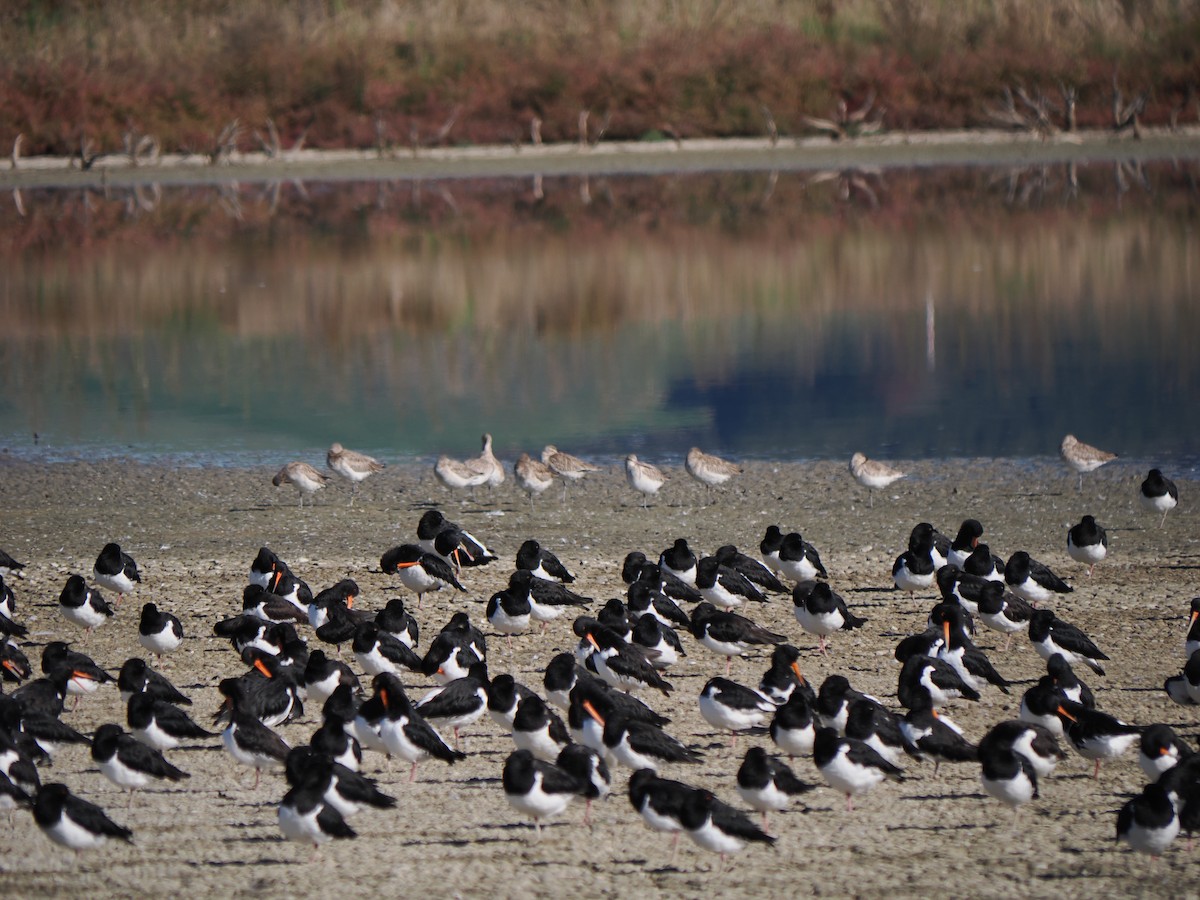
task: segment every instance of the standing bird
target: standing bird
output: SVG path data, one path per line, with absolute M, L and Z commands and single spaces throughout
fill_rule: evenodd
M 962 569 L 967 558 L 979 543 L 984 531 L 982 524 L 976 519 L 970 518 L 963 521 L 955 538 L 951 543 L 947 558 L 947 563 Z
M 371 457 L 354 451 L 346 450 L 340 443 L 334 442 L 327 452 L 327 465 L 334 472 L 351 482 L 351 490 L 350 505 L 353 506 L 357 486 L 371 475 L 384 469 L 386 465 Z
M 518 550 L 515 559 L 515 569 L 529 571 L 538 578 L 569 584 L 575 582 L 575 577 L 562 563 L 555 554 L 541 546 L 537 540 L 527 539 Z
M 783 536 L 778 553 L 780 572 L 784 577 L 796 582 L 813 580 L 819 577 L 827 578 L 828 574 L 814 545 L 804 540 L 801 534 L 796 531 Z
M 1084 474 L 1095 470 L 1117 458 L 1115 454 L 1100 449 L 1077 440 L 1074 435 L 1068 434 L 1063 438 L 1060 448 L 1061 455 L 1069 467 L 1079 474 L 1078 490 L 1082 492 L 1082 482 Z
M 867 620 L 853 615 L 840 595 L 832 591 L 827 582 L 799 582 L 793 590 L 794 615 L 801 627 L 808 633 L 819 637 L 819 649 L 822 655 L 826 655 L 826 645 L 828 636 L 840 630 L 850 630 L 862 627 Z
M 1016 551 L 1009 559 L 1004 568 L 1004 579 L 1010 590 L 1034 606 L 1052 599 L 1057 594 L 1073 593 L 1073 588 L 1067 584 L 1048 567 L 1034 559 L 1025 551 Z
M 574 775 L 555 764 L 536 759 L 529 750 L 517 750 L 506 759 L 502 772 L 502 784 L 506 798 L 514 809 L 533 818 L 538 841 L 541 835 L 541 820 L 561 814 L 575 796 L 584 796 L 589 786 Z
M 325 798 L 325 792 L 315 778 L 310 778 L 291 788 L 281 800 L 278 809 L 278 823 L 281 831 L 286 839 L 300 843 L 311 843 L 314 847 L 314 855 L 321 845 L 335 839 L 356 838 L 356 833 L 346 822 L 336 807 Z
M 1157 513 L 1161 512 L 1160 528 L 1164 525 L 1167 513 L 1176 507 L 1179 495 L 1177 487 L 1173 481 L 1165 477 L 1159 469 L 1154 468 L 1149 471 L 1147 478 L 1140 484 L 1139 497 L 1142 506 L 1151 512 Z
M 685 469 L 690 476 L 710 490 L 724 484 L 737 475 L 743 472 L 742 467 L 719 457 L 705 453 L 696 447 L 691 447 L 685 459 Z
M 1067 552 L 1075 561 L 1088 565 L 1087 576 L 1092 576 L 1095 565 L 1106 558 L 1108 551 L 1108 539 L 1105 529 L 1096 523 L 1095 518 L 1090 515 L 1084 515 L 1079 523 L 1068 530 L 1067 543 Z
M 473 498 L 475 488 L 488 482 L 492 474 L 490 465 L 481 466 L 478 458 L 460 461 L 442 454 L 435 462 L 434 473 L 437 479 L 450 490 L 470 489 Z
M 595 750 L 582 744 L 571 743 L 564 747 L 555 761 L 557 766 L 575 777 L 583 783 L 584 789 L 582 795 L 586 801 L 584 824 L 590 824 L 590 809 L 593 800 L 602 799 L 608 796 L 611 786 L 611 773 L 602 756 Z
M 432 757 L 451 764 L 466 758 L 465 754 L 448 746 L 438 733 L 413 706 L 398 678 L 390 673 L 382 673 L 373 680 L 375 695 L 360 708 L 360 716 L 368 704 L 377 704 L 381 713 L 379 736 L 387 753 L 398 756 L 412 764 L 408 781 L 414 781 L 418 763 Z
M 671 547 L 664 549 L 660 555 L 658 565 L 663 572 L 669 574 L 690 585 L 695 585 L 698 567 L 698 556 L 689 546 L 686 538 L 676 538 Z
M 458 581 L 452 568 L 442 557 L 425 551 L 417 544 L 404 544 L 387 551 L 381 558 L 380 565 L 384 574 L 396 574 L 404 586 L 417 594 L 419 610 L 422 604 L 424 594 L 439 591 L 451 585 L 462 593 L 467 589 Z
M 892 568 L 892 577 L 897 588 L 913 593 L 930 589 L 934 586 L 936 577 L 936 567 L 933 556 L 935 541 L 932 527 L 919 534 L 915 531 L 909 542 L 909 548 L 897 558 Z
M 812 751 L 816 729 L 813 704 L 804 692 L 795 691 L 785 703 L 778 707 L 769 727 L 769 731 L 772 741 L 791 758 L 808 755 Z
M 52 783 L 43 785 L 37 793 L 33 806 L 33 819 L 49 839 L 76 852 L 98 846 L 110 837 L 132 843 L 132 832 L 112 821 L 101 808 L 72 794 L 64 784 Z
M 627 481 L 632 488 L 643 495 L 642 504 L 643 508 L 647 508 L 647 498 L 658 493 L 668 479 L 666 475 L 658 468 L 651 464 L 639 461 L 637 455 L 629 454 L 625 459 L 625 470 Z
M 766 602 L 767 598 L 753 583 L 739 572 L 720 563 L 717 557 L 709 556 L 700 560 L 696 567 L 695 585 L 704 599 L 716 606 L 727 609 L 741 606 L 745 601 Z
M 325 487 L 330 478 L 307 463 L 300 461 L 293 461 L 283 466 L 272 479 L 272 483 L 276 488 L 284 484 L 292 484 L 298 492 L 300 507 L 303 508 L 305 496 L 311 496 Z
M 98 590 L 88 588 L 82 576 L 73 573 L 68 579 L 59 597 L 59 610 L 67 620 L 85 629 L 90 634 L 95 628 L 116 614 Z
M 718 548 L 713 554 L 723 565 L 736 571 L 761 589 L 778 593 L 787 593 L 788 589 L 775 575 L 771 568 L 760 561 L 738 551 L 736 545 L 728 544 Z
M 813 786 L 797 778 L 787 765 L 768 755 L 762 747 L 755 746 L 748 749 L 738 770 L 736 777 L 738 793 L 747 804 L 762 814 L 762 831 L 768 832 L 768 815 L 771 810 L 782 811 L 788 807 L 792 798 L 812 790 Z
M 836 790 L 846 795 L 848 813 L 853 811 L 852 796 L 872 789 L 886 779 L 903 782 L 903 771 L 889 762 L 874 749 L 862 741 L 842 737 L 832 728 L 826 727 L 818 730 L 815 736 L 813 750 L 813 761 L 827 783 Z
M 96 762 L 102 774 L 119 787 L 129 791 L 131 805 L 134 791 L 160 779 L 179 781 L 190 776 L 167 761 L 161 752 L 150 747 L 124 732 L 118 724 L 101 725 L 94 733 L 91 750 L 92 759 Z
M 1180 823 L 1176 808 L 1166 788 L 1157 782 L 1146 786 L 1141 793 L 1124 804 L 1118 814 L 1116 826 L 1116 840 L 1126 842 L 1135 851 L 1145 853 L 1157 858 L 1172 842 L 1179 833 Z
M 726 678 L 714 677 L 705 684 L 699 696 L 699 708 L 702 717 L 713 727 L 731 732 L 731 747 L 736 745 L 737 732 L 765 727 L 776 710 L 776 705 L 759 692 Z
M 869 495 L 869 507 L 873 507 L 873 492 L 877 489 L 884 489 L 901 478 L 906 477 L 906 473 L 901 472 L 881 462 L 868 459 L 862 452 L 856 452 L 850 460 L 849 469 L 853 477 L 859 484 L 868 489 Z
M 1061 654 L 1067 663 L 1074 664 L 1081 661 L 1099 675 L 1106 674 L 1099 661 L 1110 659 L 1082 631 L 1073 625 L 1058 618 L 1051 610 L 1039 609 L 1032 614 L 1029 625 L 1029 638 L 1039 656 L 1047 660 L 1056 654 Z
M 695 789 L 680 782 L 659 777 L 654 769 L 646 768 L 637 771 L 630 777 L 628 791 L 630 802 L 648 827 L 657 832 L 674 834 L 672 860 L 677 849 L 678 840 L 683 831 L 681 820 L 684 803 Z
M 1058 714 L 1062 716 L 1066 738 L 1082 757 L 1095 761 L 1093 779 L 1098 778 L 1101 762 L 1106 759 L 1112 759 L 1121 755 L 1139 741 L 1142 729 L 1100 711 L 1091 709 L 1069 700 L 1063 700 L 1058 707 Z
M 511 735 L 516 748 L 528 750 L 539 759 L 549 762 L 555 762 L 563 751 L 572 741 L 566 727 L 562 721 L 538 695 L 532 694 L 519 701 L 511 726 Z
M 693 608 L 690 630 L 693 637 L 710 650 L 727 657 L 726 676 L 730 673 L 732 657 L 744 655 L 753 646 L 780 644 L 786 642 L 786 636 L 772 632 L 735 613 L 720 611 L 706 600 Z
M 1142 733 L 1139 743 L 1139 763 L 1148 781 L 1153 782 L 1158 780 L 1162 773 L 1174 767 L 1193 754 L 1192 749 L 1178 737 L 1170 726 L 1163 724 L 1154 724 L 1146 728 Z
M 495 456 L 493 452 L 493 439 L 491 433 L 485 433 L 482 437 L 482 448 L 478 460 L 480 468 L 489 468 L 488 475 L 484 483 L 490 488 L 497 487 L 505 481 L 505 472 L 504 467 Z
M 981 784 L 987 794 L 1004 803 L 1017 813 L 1020 806 L 1039 797 L 1037 773 L 1028 759 L 1014 750 L 997 743 L 981 744 L 978 750 L 981 767 Z
M 526 453 L 522 453 L 514 465 L 514 477 L 518 485 L 529 497 L 532 512 L 534 505 L 534 498 L 549 488 L 553 482 L 554 474 L 550 467 L 540 461 L 533 459 Z
M 1059 762 L 1066 758 L 1066 753 L 1060 748 L 1053 731 L 1036 723 L 1014 720 L 1008 720 L 993 726 L 979 743 L 978 748 L 980 755 L 991 752 L 990 748 L 1012 751 L 1024 757 L 1030 764 L 1038 777 L 1047 777 L 1052 773 Z
M 134 737 L 158 751 L 173 749 L 186 740 L 215 737 L 213 733 L 206 731 L 198 725 L 183 711 L 171 703 L 157 699 L 149 693 L 134 693 L 127 702 L 127 723 Z
M 178 649 L 183 643 L 183 630 L 179 619 L 170 613 L 160 612 L 154 602 L 148 602 L 143 607 L 140 618 L 138 640 L 141 645 L 151 652 L 157 655 L 161 664 L 164 655 Z
M 572 455 L 558 450 L 554 445 L 546 445 L 541 454 L 541 461 L 550 468 L 553 473 L 563 479 L 563 498 L 565 502 L 569 483 L 580 480 L 589 473 L 599 471 L 599 467 L 587 462 Z
M 926 701 L 921 705 L 910 709 L 899 725 L 905 740 L 914 750 L 914 755 L 921 759 L 932 757 L 935 762 L 935 775 L 941 762 L 966 762 L 978 760 L 978 750 L 963 735 L 958 726 L 936 710 Z
M 93 578 L 100 587 L 117 595 L 116 605 L 119 606 L 125 594 L 132 591 L 134 584 L 141 582 L 141 577 L 136 563 L 130 555 L 123 552 L 118 544 L 110 542 L 104 546 L 97 558 L 93 568 Z
M 684 831 L 693 842 L 703 849 L 719 853 L 722 865 L 727 854 L 740 851 L 750 842 L 759 842 L 773 845 L 776 839 L 758 828 L 744 814 L 718 799 L 707 790 L 699 789 L 693 791 L 685 797 L 680 813 L 680 821 Z

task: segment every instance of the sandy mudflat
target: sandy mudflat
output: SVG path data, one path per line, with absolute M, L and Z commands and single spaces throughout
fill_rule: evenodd
M 932 598 L 908 599 L 890 590 L 890 567 L 916 521 L 928 520 L 952 534 L 967 515 L 982 519 L 990 545 L 1003 556 L 1023 547 L 1067 577 L 1078 588 L 1055 611 L 1085 628 L 1112 659 L 1105 679 L 1082 671 L 1104 709 L 1136 723 L 1166 722 L 1194 738 L 1200 713 L 1170 704 L 1159 686 L 1181 668 L 1187 603 L 1200 589 L 1200 548 L 1192 482 L 1178 482 L 1185 501 L 1162 528 L 1135 503 L 1142 469 L 1119 462 L 1085 479 L 1083 494 L 1056 459 L 1028 465 L 1002 461 L 921 462 L 870 509 L 841 464 L 750 464 L 739 483 L 712 501 L 679 469 L 650 510 L 643 510 L 614 469 L 592 478 L 563 505 L 555 488 L 533 511 L 511 481 L 478 504 L 448 494 L 424 467 L 393 466 L 367 483 L 352 509 L 344 485 L 336 484 L 302 513 L 290 488 L 272 489 L 269 471 L 172 469 L 123 463 L 41 465 L 0 461 L 0 546 L 28 564 L 26 579 L 15 582 L 19 619 L 31 627 L 35 666 L 45 640 L 82 636 L 59 616 L 54 603 L 69 572 L 89 573 L 100 546 L 114 539 L 139 560 L 145 580 L 112 621 L 78 646 L 114 671 L 136 653 L 137 610 L 149 598 L 181 616 L 189 638 L 166 673 L 194 697 L 196 714 L 206 723 L 217 707 L 216 683 L 243 668 L 227 644 L 211 636 L 213 622 L 238 612 L 248 567 L 259 545 L 267 542 L 317 591 L 348 575 L 362 586 L 361 605 L 374 610 L 402 591 L 377 571 L 381 552 L 411 537 L 423 508 L 435 504 L 492 545 L 504 561 L 468 574 L 469 595 L 429 597 L 420 613 L 422 647 L 457 608 L 482 621 L 483 602 L 505 582 L 518 544 L 531 535 L 561 555 L 597 604 L 623 593 L 618 565 L 630 548 L 655 554 L 679 535 L 708 550 L 729 541 L 752 553 L 769 523 L 799 530 L 820 548 L 834 585 L 869 622 L 860 632 L 837 636 L 826 659 L 796 624 L 789 597 L 750 612 L 806 650 L 803 665 L 814 684 L 839 671 L 855 685 L 893 703 L 897 668 L 891 653 L 901 635 L 921 629 Z M 717 875 L 716 860 L 685 841 L 672 867 L 668 839 L 646 830 L 624 796 L 627 772 L 616 772 L 615 795 L 596 809 L 592 830 L 581 825 L 582 807 L 568 811 L 534 844 L 532 828 L 505 803 L 498 776 L 512 741 L 486 718 L 467 730 L 468 760 L 451 768 L 427 762 L 415 784 L 406 784 L 407 766 L 370 755 L 365 769 L 400 800 L 397 811 L 361 813 L 352 820 L 360 838 L 327 846 L 312 864 L 309 849 L 282 841 L 275 821 L 283 777 L 272 773 L 252 792 L 253 775 L 220 750 L 219 740 L 168 755 L 192 776 L 183 789 L 141 792 L 131 808 L 82 751 L 69 751 L 41 777 L 65 782 L 135 831 L 135 843 L 73 856 L 46 839 L 21 811 L 5 829 L 0 888 L 6 896 L 327 896 L 342 890 L 424 895 L 697 895 L 714 889 L 736 895 L 1035 895 L 1196 894 L 1195 857 L 1180 839 L 1157 864 L 1114 844 L 1116 810 L 1144 781 L 1133 752 L 1091 779 L 1091 763 L 1072 755 L 1015 824 L 1011 813 L 981 793 L 977 767 L 910 763 L 905 783 L 880 787 L 846 813 L 843 798 L 822 785 L 792 811 L 772 818 L 777 847 L 748 849 Z M 689 640 L 687 658 L 669 677 L 677 689 L 670 699 L 647 698 L 673 720 L 670 732 L 707 752 L 704 764 L 663 770 L 737 804 L 733 778 L 745 745 L 767 738 L 740 739 L 736 757 L 699 716 L 696 698 L 705 679 L 722 671 L 723 661 Z M 491 641 L 490 667 L 540 689 L 542 665 L 575 642 L 565 617 L 541 635 Z M 1111 559 L 1090 579 L 1065 554 L 1065 531 L 1086 512 L 1110 528 Z M 957 703 L 951 714 L 975 740 L 994 722 L 1016 716 L 1024 683 L 1007 696 L 990 687 L 979 704 Z M 993 634 L 978 639 L 1006 678 L 1027 683 L 1044 669 L 1023 638 L 1006 654 Z M 125 717 L 116 690 L 90 696 L 63 718 L 84 731 Z M 761 654 L 734 662 L 733 678 L 755 685 L 766 664 Z M 305 720 L 282 730 L 292 744 L 306 741 L 320 715 L 311 708 Z M 793 765 L 804 779 L 821 781 L 810 760 Z M 414 676 L 407 682 L 418 697 L 426 684 Z

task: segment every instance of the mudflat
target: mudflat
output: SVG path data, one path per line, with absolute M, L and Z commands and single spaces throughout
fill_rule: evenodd
M 246 669 L 212 624 L 239 612 L 251 560 L 266 543 L 317 591 L 350 576 L 363 590 L 356 606 L 376 610 L 402 595 L 421 624 L 421 651 L 454 611 L 465 610 L 482 626 L 485 601 L 506 583 L 518 545 L 533 536 L 571 567 L 594 612 L 610 597 L 624 596 L 620 564 L 630 549 L 656 556 L 678 536 L 707 551 L 728 542 L 753 555 L 768 524 L 799 531 L 820 550 L 833 586 L 868 623 L 861 630 L 834 635 L 827 658 L 796 622 L 788 595 L 742 611 L 802 649 L 801 668 L 815 687 L 835 672 L 897 709 L 895 645 L 904 635 L 923 630 L 934 593 L 910 597 L 892 588 L 891 567 L 915 523 L 926 520 L 951 535 L 967 516 L 984 523 L 984 540 L 1002 557 L 1025 548 L 1076 588 L 1052 605 L 1059 616 L 1083 628 L 1111 658 L 1104 678 L 1079 668 L 1101 708 L 1134 724 L 1164 722 L 1194 741 L 1200 711 L 1171 704 L 1162 681 L 1181 670 L 1188 603 L 1200 590 L 1200 563 L 1194 482 L 1176 477 L 1183 500 L 1163 526 L 1136 501 L 1144 469 L 1120 460 L 1084 478 L 1083 491 L 1057 458 L 1030 461 L 982 460 L 897 462 L 909 476 L 876 495 L 872 508 L 842 463 L 749 463 L 727 488 L 709 492 L 677 468 L 646 510 L 614 465 L 561 493 L 555 485 L 532 506 L 512 481 L 476 496 L 451 494 L 434 480 L 431 465 L 396 464 L 362 484 L 351 507 L 348 484 L 336 480 L 303 510 L 291 488 L 274 489 L 269 470 L 179 468 L 122 461 L 49 464 L 0 460 L 0 546 L 27 565 L 23 579 L 11 579 L 35 668 L 45 641 L 67 639 L 115 673 L 127 656 L 149 656 L 137 643 L 138 610 L 150 599 L 182 620 L 187 640 L 161 670 L 194 699 L 193 716 L 207 726 L 219 704 L 218 681 Z M 512 741 L 487 716 L 464 730 L 467 759 L 451 767 L 426 761 L 409 784 L 407 764 L 367 753 L 363 770 L 399 801 L 394 811 L 363 811 L 350 820 L 359 838 L 312 849 L 282 840 L 276 808 L 286 788 L 281 772 L 267 772 L 255 791 L 253 772 L 235 763 L 215 737 L 166 754 L 192 778 L 128 798 L 100 774 L 85 748 L 71 748 L 40 773 L 44 782 L 61 781 L 134 831 L 133 845 L 112 842 L 77 857 L 43 837 L 27 811 L 16 810 L 7 825 L 0 883 L 6 896 L 328 896 L 339 892 L 446 896 L 747 895 L 1195 895 L 1195 858 L 1181 838 L 1156 862 L 1114 843 L 1117 809 L 1145 783 L 1134 750 L 1092 775 L 1092 763 L 1073 752 L 1018 816 L 982 793 L 978 766 L 908 762 L 904 779 L 858 797 L 852 813 L 806 758 L 792 762 L 797 775 L 819 786 L 770 820 L 776 846 L 751 846 L 718 869 L 717 858 L 683 840 L 673 863 L 669 837 L 648 831 L 626 799 L 627 770 L 614 770 L 613 796 L 593 808 L 591 828 L 582 824 L 582 803 L 543 828 L 542 838 L 506 803 L 499 776 Z M 701 719 L 696 700 L 706 679 L 724 672 L 724 660 L 683 635 L 687 657 L 668 673 L 674 693 L 645 698 L 672 721 L 667 731 L 704 753 L 702 764 L 666 766 L 661 774 L 709 789 L 736 807 L 735 774 L 747 746 L 774 748 L 766 736 L 739 737 L 736 748 Z M 420 513 L 434 505 L 493 547 L 501 561 L 465 572 L 466 593 L 429 594 L 422 606 L 378 565 L 383 551 L 413 538 Z M 109 621 L 88 637 L 60 616 L 56 599 L 70 573 L 90 574 L 96 554 L 114 540 L 140 564 L 144 580 Z M 981 629 L 977 641 L 1012 685 L 1010 694 L 986 686 L 980 703 L 955 702 L 947 711 L 972 740 L 1019 712 L 1020 696 L 1045 667 L 1023 635 L 1004 653 L 1001 637 Z M 576 644 L 569 615 L 506 643 L 491 637 L 488 666 L 540 691 L 545 663 Z M 1066 531 L 1088 513 L 1108 529 L 1111 553 L 1090 578 L 1066 555 Z M 84 697 L 63 719 L 83 732 L 126 717 L 115 687 Z M 733 660 L 732 679 L 754 687 L 767 666 L 766 652 Z M 306 742 L 321 718 L 315 704 L 280 732 L 293 746 Z M 403 681 L 417 698 L 431 683 L 411 674 Z

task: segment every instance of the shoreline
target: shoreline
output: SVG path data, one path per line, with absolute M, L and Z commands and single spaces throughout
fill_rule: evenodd
M 1040 165 L 1068 162 L 1147 161 L 1162 159 L 1200 159 L 1200 128 L 1189 127 L 1176 130 L 1144 128 L 1140 139 L 1110 131 L 1063 132 L 1045 138 L 1025 132 L 978 130 L 934 132 L 899 132 L 837 141 L 827 137 L 765 139 L 689 139 L 676 142 L 605 142 L 583 146 L 575 143 L 421 148 L 415 152 L 401 147 L 383 153 L 373 150 L 304 150 L 272 156 L 262 153 L 234 153 L 228 162 L 214 165 L 201 155 L 166 154 L 150 164 L 133 165 L 124 153 L 100 156 L 86 172 L 76 168 L 76 157 L 28 157 L 0 172 L 0 189 L 123 187 L 154 184 L 162 186 L 293 180 L 356 181 L 634 175 L 720 171 L 800 171 L 865 167 L 897 167 Z

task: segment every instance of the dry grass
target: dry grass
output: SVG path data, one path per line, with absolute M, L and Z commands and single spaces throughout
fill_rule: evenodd
M 115 153 L 127 133 L 152 133 L 168 148 L 208 152 L 223 126 L 240 119 L 242 148 L 254 148 L 269 116 L 278 122 L 285 148 L 304 134 L 308 146 L 407 146 L 415 141 L 486 142 L 527 140 L 535 115 L 546 140 L 576 140 L 580 110 L 591 109 L 591 134 L 607 118 L 607 136 L 763 134 L 765 105 L 785 132 L 796 133 L 804 115 L 829 116 L 840 98 L 855 102 L 874 90 L 888 111 L 888 127 L 923 128 L 978 124 L 984 104 L 1009 83 L 1052 92 L 1063 80 L 1080 88 L 1080 124 L 1108 124 L 1113 71 L 1118 71 L 1127 91 L 1149 93 L 1148 118 L 1166 121 L 1172 110 L 1185 112 L 1199 79 L 1200 5 L 1196 0 L 923 0 L 666 0 L 594 2 L 467 0 L 304 2 L 153 2 L 149 0 L 17 0 L 0 10 L 0 145 L 22 131 L 28 152 L 74 152 L 85 135 L 100 150 Z

